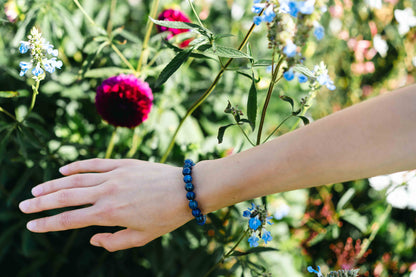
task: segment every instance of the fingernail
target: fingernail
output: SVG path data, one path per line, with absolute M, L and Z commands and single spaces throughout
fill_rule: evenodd
M 37 196 L 40 195 L 43 191 L 42 187 L 40 186 L 35 186 L 37 187 L 32 188 L 31 192 L 33 196 Z
M 92 240 L 91 243 L 93 246 L 99 247 L 100 245 L 98 241 L 94 240 Z
M 29 207 L 29 203 L 28 201 L 24 201 L 20 203 L 19 206 L 20 210 L 24 212 L 28 211 Z
M 59 172 L 64 175 L 68 174 L 68 167 L 66 166 L 62 166 L 64 167 L 59 168 Z
M 35 221 L 32 221 L 28 222 L 26 226 L 28 230 L 33 231 L 35 231 L 36 227 L 36 225 L 37 225 Z

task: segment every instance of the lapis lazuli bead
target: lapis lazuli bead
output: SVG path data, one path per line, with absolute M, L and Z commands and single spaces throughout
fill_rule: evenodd
M 192 168 L 183 168 L 183 171 L 182 172 L 184 176 L 186 175 L 190 175 L 192 170 L 190 169 Z
M 187 183 L 192 182 L 192 178 L 191 175 L 185 175 L 183 179 L 185 183 Z
M 189 164 L 185 163 L 183 167 L 184 168 L 192 168 L 192 164 Z
M 197 216 L 196 219 L 197 223 L 200 225 L 204 225 L 206 221 L 206 217 L 201 214 L 202 215 Z
M 197 201 L 193 200 L 190 200 L 189 203 L 189 207 L 193 210 L 197 208 L 198 206 L 198 205 Z
M 194 165 L 193 161 L 189 159 L 186 159 L 184 162 L 184 164 L 190 164 L 191 166 Z
M 189 192 L 194 190 L 194 187 L 192 183 L 189 182 L 185 184 L 185 188 L 187 192 L 188 191 Z
M 200 214 L 201 216 L 201 212 L 199 208 L 194 209 L 192 211 L 192 215 L 195 217 L 199 216 Z
M 188 200 L 194 200 L 195 198 L 195 193 L 192 191 L 188 192 L 187 192 L 186 196 Z

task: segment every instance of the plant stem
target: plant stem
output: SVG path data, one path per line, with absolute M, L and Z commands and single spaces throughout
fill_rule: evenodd
M 274 68 L 272 79 L 270 82 L 267 95 L 264 103 L 260 122 L 257 136 L 257 140 L 256 145 L 258 145 L 261 143 L 261 139 L 262 131 L 265 119 L 266 113 L 271 97 L 275 84 L 279 81 L 281 77 L 280 76 L 277 80 L 277 75 L 279 71 L 281 65 L 283 61 L 283 58 L 281 57 L 278 62 L 275 69 Z M 273 63 L 272 68 L 275 67 Z
M 309 99 L 308 100 L 304 106 L 304 108 L 300 115 L 303 116 L 304 116 L 306 112 L 307 112 L 310 107 L 313 100 L 316 96 L 316 91 L 311 91 L 309 95 Z M 290 130 L 290 132 L 296 129 L 296 128 L 299 124 L 301 121 L 300 117 L 292 127 Z
M 181 120 L 173 135 L 169 145 L 166 151 L 160 160 L 161 164 L 165 162 L 174 145 L 176 137 L 179 131 L 187 117 L 191 115 L 195 109 L 199 107 L 208 97 L 212 92 L 225 71 L 230 64 L 234 60 L 231 57 L 227 62 L 221 69 L 214 80 L 210 86 L 203 94 L 199 99 L 197 99 L 187 111 L 185 115 Z M 239 51 L 244 47 L 251 35 L 256 25 L 253 23 L 250 28 L 243 40 L 238 48 Z
M 211 272 L 219 266 L 219 264 L 223 263 L 225 260 L 225 259 L 229 257 L 241 242 L 248 233 L 250 229 L 248 228 L 247 228 L 235 245 L 221 258 L 219 262 L 218 262 L 210 268 L 208 272 L 204 275 L 204 277 L 208 277 Z
M 192 0 L 188 0 L 188 2 L 194 14 L 198 21 L 199 25 L 205 28 L 204 24 L 202 23 L 199 17 L 199 16 L 196 11 L 191 1 Z
M 244 130 L 241 126 L 241 125 L 237 123 L 237 125 L 240 129 L 246 138 L 252 146 L 256 146 L 255 145 L 250 139 Z
M 106 151 L 105 158 L 105 159 L 109 159 L 110 158 L 114 147 L 117 130 L 117 127 L 115 127 L 113 132 L 109 143 Z
M 267 142 L 270 137 L 281 127 L 284 123 L 285 122 L 289 119 L 293 117 L 292 113 L 291 115 L 290 115 L 283 120 L 270 134 L 263 142 L 263 143 Z
M 129 68 L 134 74 L 136 71 L 135 69 L 127 59 L 116 46 L 112 43 L 111 42 L 111 47 L 116 53 Z
M 147 28 L 143 44 L 142 49 L 138 63 L 136 73 L 139 74 L 141 70 L 143 64 L 146 64 L 148 55 L 148 45 L 150 38 L 152 28 L 154 24 L 150 19 L 149 17 L 147 23 Z M 153 3 L 150 13 L 150 18 L 155 18 L 157 13 L 157 11 L 159 4 L 159 0 L 154 0 Z
M 0 112 L 2 112 L 11 118 L 15 121 L 17 121 L 16 117 L 14 116 L 6 110 L 4 110 L 1 106 L 0 108 Z
M 134 131 L 134 132 L 132 140 L 132 145 L 129 151 L 126 156 L 128 157 L 126 158 L 132 158 L 135 154 L 137 151 L 137 149 L 142 140 L 142 137 L 137 134 L 137 127 Z
M 116 9 L 117 1 L 118 0 L 112 0 L 111 2 L 110 9 L 110 13 L 108 22 L 107 27 L 107 33 L 109 37 L 111 37 L 112 31 L 113 26 L 112 21 L 115 9 Z
M 85 16 L 90 23 L 95 26 L 98 26 L 94 21 L 86 12 L 79 2 L 78 0 L 73 0 L 74 2 L 81 11 Z

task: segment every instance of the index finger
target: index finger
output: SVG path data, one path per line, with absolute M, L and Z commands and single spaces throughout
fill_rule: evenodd
M 123 159 L 124 160 L 118 159 L 103 159 L 96 158 L 92 159 L 80 161 L 77 161 L 64 166 L 59 169 L 60 173 L 64 175 L 70 175 L 78 173 L 97 172 L 106 172 L 111 171 L 127 163 L 131 162 L 131 160 Z

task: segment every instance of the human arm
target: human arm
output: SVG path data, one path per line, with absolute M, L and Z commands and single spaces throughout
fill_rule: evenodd
M 273 193 L 367 177 L 416 167 L 416 130 L 413 125 L 416 120 L 416 86 L 411 86 L 359 104 L 324 118 L 265 144 L 226 158 L 200 162 L 194 167 L 193 174 L 197 199 L 204 214 L 246 200 Z M 190 220 L 192 216 L 186 200 L 180 168 L 171 166 L 132 160 L 87 160 L 73 163 L 61 169 L 65 177 L 36 186 L 44 192 L 34 192 L 35 198 L 21 202 L 20 207 L 23 212 L 30 213 L 61 207 L 91 204 L 89 207 L 77 209 L 46 218 L 36 220 L 36 227 L 27 227 L 36 232 L 45 232 L 85 227 L 91 225 L 122 226 L 128 228 L 113 234 L 97 234 L 91 240 L 92 244 L 101 246 L 112 251 L 143 245 L 157 237 L 173 230 Z

